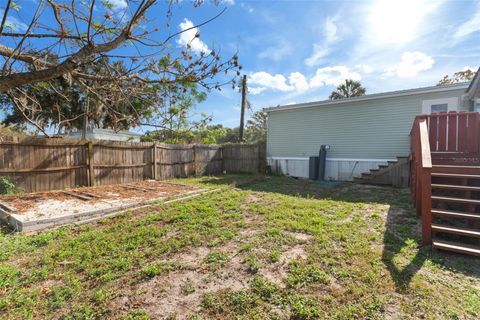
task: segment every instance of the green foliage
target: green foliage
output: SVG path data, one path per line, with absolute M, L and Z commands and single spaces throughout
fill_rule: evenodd
M 254 293 L 261 297 L 261 299 L 265 300 L 266 301 L 272 301 L 277 293 L 278 293 L 278 287 L 273 283 L 260 276 L 256 276 L 252 281 L 251 284 L 251 288 Z
M 465 68 L 462 70 L 454 73 L 452 77 L 449 77 L 449 75 L 445 75 L 437 84 L 438 85 L 445 85 L 458 83 L 472 81 L 475 76 L 476 72 L 477 71 L 467 68 Z
M 0 177 L 0 194 L 12 194 L 19 193 L 20 191 L 15 185 L 14 181 L 11 178 L 7 177 Z
M 123 318 L 123 320 L 149 320 L 150 318 L 147 313 L 144 309 L 136 309 L 129 311 Z
M 101 319 L 106 318 L 149 319 L 145 308 L 156 300 L 159 309 L 167 301 L 187 300 L 202 304 L 196 315 L 184 316 L 189 319 L 381 319 L 393 315 L 401 319 L 442 318 L 476 319 L 480 310 L 479 272 L 477 260 L 457 255 L 446 255 L 419 248 L 419 221 L 409 203 L 409 190 L 351 185 L 325 189 L 314 184 L 285 177 L 261 177 L 246 175 L 223 176 L 182 179 L 178 182 L 221 190 L 188 201 L 153 207 L 107 220 L 100 224 L 65 228 L 31 236 L 0 233 L 0 314 L 6 319 L 56 318 L 69 319 Z M 256 274 L 245 272 L 250 267 L 249 256 L 258 263 Z M 198 262 L 198 248 L 209 248 L 210 254 Z M 131 299 L 132 304 L 119 304 L 124 299 Z M 149 297 L 148 305 L 143 304 L 145 297 Z M 141 280 L 161 276 L 153 281 Z
M 4 126 L 0 125 L 0 136 L 6 136 L 21 137 L 25 137 L 29 135 L 29 133 L 21 129 L 21 128 L 9 126 Z
M 214 266 L 221 266 L 225 265 L 228 261 L 229 260 L 229 256 L 227 252 L 219 251 L 214 251 L 212 252 L 211 252 L 205 257 L 204 262 L 207 264 Z
M 331 93 L 329 97 L 329 99 L 334 100 L 348 98 L 353 97 L 362 96 L 366 94 L 366 89 L 361 85 L 360 81 L 356 81 L 351 79 L 346 79 L 343 83 L 337 86 L 336 90 Z
M 302 287 L 309 284 L 314 283 L 319 283 L 324 284 L 328 283 L 328 277 L 324 271 L 318 267 L 313 265 L 307 265 L 302 262 L 298 260 L 293 260 L 289 265 L 289 269 L 288 286 L 294 288 Z
M 247 122 L 245 133 L 245 141 L 248 143 L 266 143 L 267 125 L 267 113 L 262 111 L 256 111 L 252 116 Z
M 155 263 L 148 265 L 144 267 L 140 270 L 140 277 L 144 279 L 150 279 L 161 274 L 174 270 L 175 266 L 174 265 L 170 263 L 161 262 L 159 263 Z
M 321 315 L 321 312 L 314 300 L 309 298 L 301 297 L 298 296 L 293 299 L 293 303 L 291 307 L 292 313 L 291 320 L 308 320 L 319 319 Z

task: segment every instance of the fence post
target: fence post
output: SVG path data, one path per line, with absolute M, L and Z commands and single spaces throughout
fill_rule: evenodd
M 196 178 L 197 176 L 197 159 L 196 144 L 193 144 L 193 168 L 194 166 L 193 171 L 193 173 Z
M 88 167 L 88 186 L 94 186 L 95 183 L 94 178 L 94 160 L 93 143 L 92 141 L 88 141 L 87 145 L 87 149 Z
M 154 180 L 157 180 L 158 175 L 157 174 L 157 143 L 155 142 L 152 146 L 152 175 Z
M 265 174 L 266 170 L 266 144 L 262 142 L 260 142 L 256 145 L 258 145 L 258 151 L 259 149 L 258 156 L 259 165 L 258 169 L 260 174 Z
M 221 163 L 221 174 L 224 174 L 225 172 L 225 155 L 224 151 L 225 145 L 222 145 L 220 149 Z

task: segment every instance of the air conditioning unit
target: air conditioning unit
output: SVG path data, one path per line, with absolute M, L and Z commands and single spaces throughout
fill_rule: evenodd
M 474 109 L 476 112 L 480 112 L 480 98 L 476 98 L 474 101 Z

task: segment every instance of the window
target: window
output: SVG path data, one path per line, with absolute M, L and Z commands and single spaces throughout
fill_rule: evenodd
M 432 104 L 431 107 L 431 113 L 447 112 L 448 110 L 448 103 L 444 103 L 442 104 Z
M 443 112 L 456 111 L 458 110 L 459 101 L 459 97 L 453 97 L 449 98 L 443 98 L 439 99 L 423 100 L 422 103 L 422 114 L 427 114 Z

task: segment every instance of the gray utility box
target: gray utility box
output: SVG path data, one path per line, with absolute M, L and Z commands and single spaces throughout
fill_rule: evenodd
M 319 174 L 319 157 L 317 156 L 313 156 L 309 157 L 309 179 L 312 180 L 318 180 Z

